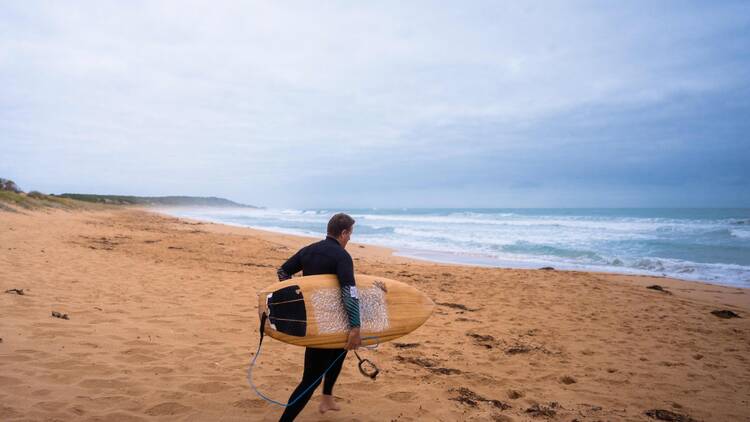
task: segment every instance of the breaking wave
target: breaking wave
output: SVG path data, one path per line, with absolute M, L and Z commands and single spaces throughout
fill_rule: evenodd
M 474 209 L 362 209 L 341 210 L 350 213 L 357 221 L 353 238 L 355 242 L 375 244 L 391 247 L 403 254 L 436 260 L 487 265 L 524 267 L 551 266 L 563 269 L 576 269 L 660 275 L 750 288 L 750 209 L 698 209 L 694 210 L 676 209 L 583 209 L 579 210 L 511 209 L 488 210 Z M 204 209 L 166 211 L 174 215 L 294 234 L 324 236 L 328 218 L 339 210 L 327 209 Z

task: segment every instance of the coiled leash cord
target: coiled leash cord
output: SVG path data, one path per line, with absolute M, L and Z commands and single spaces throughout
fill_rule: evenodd
M 257 389 L 252 380 L 252 374 L 256 361 L 260 354 L 264 337 L 264 328 L 267 316 L 264 312 L 261 317 L 260 328 L 260 339 L 257 351 L 250 363 L 247 373 L 247 379 L 249 384 L 258 396 L 270 403 L 283 407 L 288 407 L 294 404 L 301 398 L 311 389 L 317 386 L 325 375 L 340 359 L 346 355 L 346 351 L 340 354 L 316 380 L 294 399 L 285 404 L 267 397 Z M 358 365 L 360 373 L 374 380 L 375 380 L 379 372 L 377 366 L 368 359 L 362 359 L 355 350 L 354 353 L 359 361 Z M 376 349 L 379 343 L 375 343 L 374 346 L 362 346 L 370 351 Z M 379 337 L 372 336 L 361 339 L 363 340 L 370 339 L 376 339 Z M 369 370 L 364 367 L 367 365 L 372 366 Z

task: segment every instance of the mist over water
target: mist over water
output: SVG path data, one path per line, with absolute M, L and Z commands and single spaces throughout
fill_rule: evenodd
M 353 216 L 357 221 L 352 241 L 392 247 L 398 254 L 437 261 L 504 267 L 533 268 L 552 266 L 559 269 L 574 269 L 657 275 L 750 288 L 750 209 L 356 209 L 342 210 L 312 209 L 308 210 L 280 209 L 220 209 L 196 208 L 162 210 L 172 215 L 281 232 L 323 237 L 328 219 L 333 213 L 343 211 Z

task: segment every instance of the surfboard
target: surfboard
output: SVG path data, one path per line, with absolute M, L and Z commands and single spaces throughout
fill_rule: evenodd
M 294 345 L 319 348 L 343 348 L 347 341 L 349 328 L 347 316 L 340 295 L 339 281 L 335 275 L 317 275 L 296 278 L 273 284 L 259 292 L 259 310 L 268 316 L 264 331 L 269 336 L 286 343 Z M 427 320 L 433 311 L 434 304 L 430 298 L 416 288 L 398 281 L 377 276 L 355 275 L 360 304 L 361 335 L 364 345 L 386 342 L 403 336 L 415 330 Z

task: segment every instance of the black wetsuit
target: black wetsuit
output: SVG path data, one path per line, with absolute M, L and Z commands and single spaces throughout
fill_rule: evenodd
M 291 278 L 292 274 L 302 271 L 304 276 L 324 274 L 336 274 L 339 280 L 344 307 L 347 313 L 350 327 L 360 327 L 359 304 L 354 275 L 352 258 L 346 250 L 332 237 L 328 236 L 326 239 L 303 248 L 283 264 L 278 270 L 278 276 L 280 281 Z M 340 356 L 346 353 L 346 349 L 328 349 L 306 348 L 305 354 L 304 371 L 302 380 L 290 397 L 288 402 L 298 399 L 292 405 L 287 407 L 281 417 L 280 421 L 292 421 L 303 409 L 320 383 L 319 379 L 326 369 L 333 365 L 325 375 L 323 393 L 331 396 L 333 387 L 341 370 L 345 356 Z M 302 396 L 298 398 L 301 393 L 308 388 L 310 389 Z

